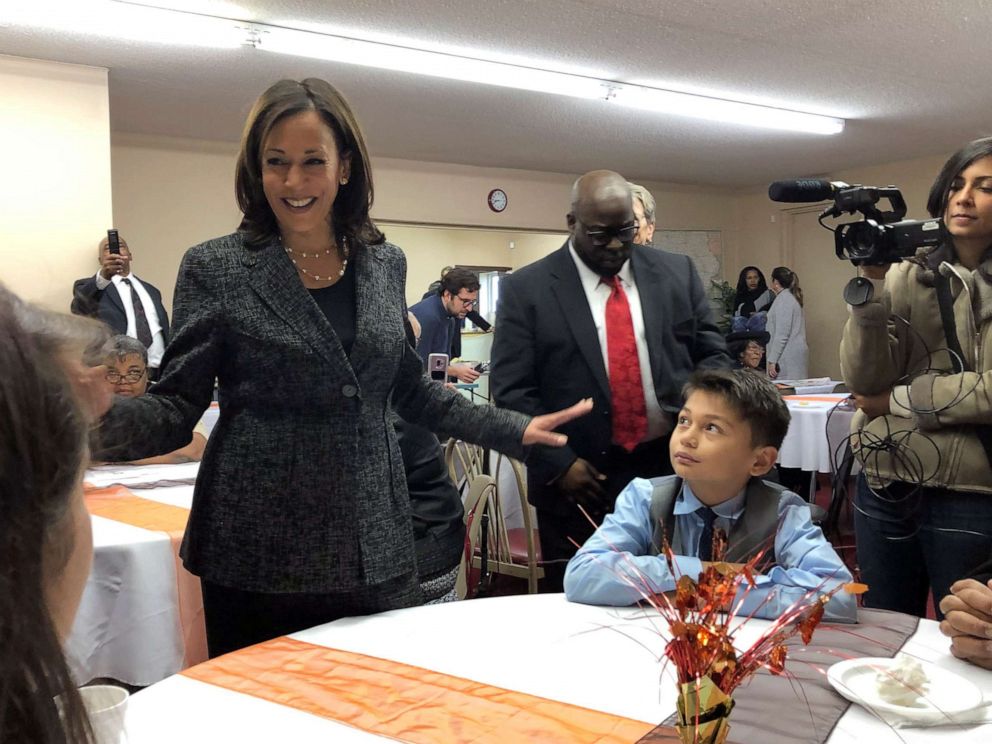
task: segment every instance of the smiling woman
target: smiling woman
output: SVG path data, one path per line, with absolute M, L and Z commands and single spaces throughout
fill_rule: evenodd
M 187 443 L 192 427 L 210 403 L 216 378 L 221 412 L 203 460 L 181 554 L 187 569 L 201 577 L 209 652 L 212 656 L 347 615 L 359 615 L 418 604 L 421 596 L 414 557 L 412 523 L 402 460 L 388 408 L 412 423 L 513 454 L 532 442 L 560 446 L 565 438 L 549 430 L 589 409 L 586 403 L 565 414 L 534 417 L 472 404 L 455 391 L 429 381 L 404 332 L 406 262 L 399 248 L 387 243 L 369 217 L 374 191 L 364 140 L 350 107 L 331 85 L 314 79 L 278 82 L 260 96 L 246 124 L 236 171 L 236 193 L 244 216 L 239 232 L 190 248 L 180 268 L 175 297 L 175 333 L 163 361 L 162 381 L 144 397 L 117 400 L 104 422 L 102 459 L 133 460 L 171 451 Z

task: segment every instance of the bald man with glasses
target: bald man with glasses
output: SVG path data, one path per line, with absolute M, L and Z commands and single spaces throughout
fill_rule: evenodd
M 561 591 L 566 561 L 595 530 L 579 509 L 580 504 L 598 523 L 612 508 L 618 492 L 634 477 L 653 477 L 671 473 L 667 445 L 681 401 L 681 388 L 695 368 L 732 366 L 723 337 L 713 320 L 706 292 L 690 258 L 635 243 L 640 230 L 629 185 L 617 172 L 595 170 L 581 177 L 573 187 L 571 208 L 566 217 L 570 238 L 558 251 L 507 276 L 501 281 L 489 385 L 497 405 L 532 414 L 560 409 L 563 401 L 593 398 L 594 411 L 561 427 L 569 443 L 558 451 L 534 447 L 527 459 L 529 500 L 537 509 L 545 573 L 542 591 Z

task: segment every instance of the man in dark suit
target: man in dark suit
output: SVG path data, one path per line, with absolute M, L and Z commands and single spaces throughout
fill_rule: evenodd
M 93 276 L 77 280 L 74 284 L 71 313 L 100 319 L 106 323 L 118 334 L 127 335 L 142 342 L 148 350 L 148 379 L 154 381 L 158 379 L 160 363 L 169 339 L 169 320 L 158 289 L 149 283 L 139 280 L 130 270 L 132 255 L 126 242 L 120 238 L 120 253 L 110 253 L 107 237 L 99 243 L 100 270 Z
M 594 529 L 576 505 L 580 505 L 598 522 L 612 508 L 617 494 L 633 477 L 652 477 L 669 473 L 668 441 L 681 400 L 681 388 L 692 370 L 701 367 L 730 367 L 724 340 L 712 319 L 710 307 L 698 274 L 689 258 L 632 243 L 639 227 L 634 215 L 630 187 L 620 175 L 609 171 L 593 171 L 580 178 L 573 188 L 572 207 L 566 218 L 571 238 L 560 250 L 505 277 L 501 282 L 497 325 L 492 353 L 491 387 L 496 405 L 532 414 L 555 410 L 578 398 L 593 398 L 593 413 L 562 427 L 569 444 L 556 451 L 536 447 L 528 456 L 528 497 L 537 510 L 545 569 L 544 591 L 561 591 L 565 565 L 576 549 L 572 541 L 581 545 Z

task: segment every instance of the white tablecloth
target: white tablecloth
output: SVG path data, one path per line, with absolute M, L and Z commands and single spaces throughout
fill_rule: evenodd
M 797 468 L 808 471 L 824 473 L 832 473 L 831 461 L 832 451 L 848 437 L 853 412 L 837 405 L 847 398 L 848 394 L 822 394 L 814 396 L 787 396 L 785 400 L 791 416 L 790 426 L 779 452 L 778 464 L 784 467 Z
M 671 668 L 663 669 L 657 658 L 665 645 L 652 620 L 641 616 L 639 610 L 591 607 L 566 602 L 563 595 L 527 595 L 451 603 L 337 621 L 292 636 L 306 642 L 387 659 L 641 721 L 659 723 L 674 711 L 675 689 Z M 213 741 L 260 742 L 381 742 L 384 738 L 285 706 L 177 675 L 131 697 L 127 717 L 131 744 Z M 852 706 L 831 734 L 829 744 L 868 742 L 875 744 L 988 741 L 992 731 L 988 726 L 893 731 L 858 707 Z M 924 620 L 904 650 L 962 675 L 987 690 L 992 686 L 992 674 L 952 658 L 935 622 Z M 757 635 L 767 622 L 754 619 L 740 636 L 744 641 Z M 788 705 L 803 705 L 798 693 Z
M 94 547 L 93 565 L 66 649 L 73 675 L 81 684 L 95 678 L 109 677 L 134 685 L 145 686 L 166 678 L 182 669 L 185 653 L 179 616 L 175 550 L 167 533 L 144 529 L 103 517 L 92 516 Z M 192 501 L 193 485 L 148 488 L 127 487 L 135 496 L 188 509 Z M 116 483 L 157 482 L 170 480 L 162 468 L 188 469 L 186 465 L 172 466 L 148 466 L 120 468 L 125 477 L 112 480 Z

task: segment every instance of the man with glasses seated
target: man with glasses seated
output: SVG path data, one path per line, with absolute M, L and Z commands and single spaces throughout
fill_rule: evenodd
M 542 591 L 561 591 L 566 562 L 595 530 L 579 509 L 580 504 L 598 524 L 612 509 L 618 492 L 634 477 L 649 478 L 672 473 L 667 449 L 683 386 L 694 368 L 731 366 L 724 340 L 714 322 L 704 287 L 689 257 L 634 243 L 639 231 L 629 185 L 618 173 L 594 170 L 575 182 L 567 221 L 570 237 L 560 250 L 501 279 L 489 385 L 497 405 L 532 414 L 558 410 L 566 401 L 593 398 L 594 411 L 561 427 L 569 442 L 558 451 L 535 447 L 528 458 L 528 498 L 537 509 L 545 575 Z
M 105 376 L 107 382 L 112 388 L 114 393 L 130 399 L 144 395 L 148 387 L 148 353 L 144 345 L 138 340 L 125 335 L 118 335 L 109 339 L 103 347 L 101 356 L 107 369 Z M 131 464 L 143 465 L 158 464 L 175 464 L 201 460 L 207 442 L 207 433 L 202 423 L 198 423 L 194 429 L 190 443 L 175 451 L 162 455 L 135 461 Z
M 475 272 L 456 266 L 445 274 L 436 293 L 409 308 L 421 325 L 420 343 L 417 350 L 426 365 L 430 354 L 438 353 L 452 356 L 452 345 L 458 331 L 458 325 L 477 304 L 480 286 L 479 277 Z M 447 369 L 448 375 L 464 383 L 474 383 L 480 375 L 470 364 L 450 364 Z

